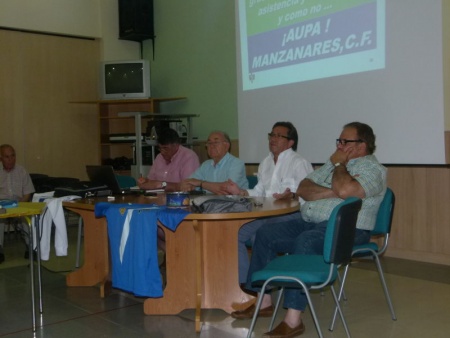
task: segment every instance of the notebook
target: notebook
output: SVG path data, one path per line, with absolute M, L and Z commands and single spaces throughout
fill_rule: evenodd
M 111 191 L 113 195 L 135 194 L 137 190 L 132 190 L 129 188 L 121 188 L 117 179 L 114 171 L 112 166 L 108 165 L 86 165 L 86 170 L 90 181 L 96 184 L 101 185 L 106 185 Z

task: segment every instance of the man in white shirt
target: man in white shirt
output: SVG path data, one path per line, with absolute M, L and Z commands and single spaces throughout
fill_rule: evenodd
M 229 181 L 226 188 L 230 194 L 245 196 L 255 196 L 272 197 L 276 199 L 289 199 L 296 198 L 295 193 L 299 184 L 313 169 L 309 161 L 296 152 L 298 143 L 298 134 L 296 129 L 291 122 L 276 122 L 268 136 L 270 153 L 260 164 L 258 170 L 258 183 L 253 189 L 243 190 L 238 187 L 234 182 Z M 239 229 L 238 240 L 239 270 L 239 280 L 240 284 L 244 284 L 247 279 L 247 274 L 249 266 L 249 259 L 246 244 L 249 241 L 253 242 L 257 230 L 264 224 L 271 221 L 271 217 L 257 220 L 246 224 Z M 287 220 L 298 217 L 297 213 L 282 216 L 278 216 L 277 219 L 284 218 Z

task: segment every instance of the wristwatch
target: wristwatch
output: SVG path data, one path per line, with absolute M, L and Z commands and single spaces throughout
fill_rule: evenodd
M 164 190 L 167 186 L 167 182 L 166 181 L 162 181 L 161 184 L 161 186 Z

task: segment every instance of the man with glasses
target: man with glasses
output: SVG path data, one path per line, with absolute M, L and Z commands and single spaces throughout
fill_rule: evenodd
M 165 189 L 165 191 L 180 191 L 180 182 L 190 176 L 200 165 L 198 156 L 194 151 L 181 145 L 178 133 L 174 129 L 166 128 L 160 131 L 157 138 L 159 153 L 156 157 L 152 166 L 148 174 L 147 178 L 139 178 L 137 182 L 140 188 L 148 190 L 155 189 Z
M 344 126 L 342 133 L 336 142 L 337 146 L 335 151 L 322 167 L 308 175 L 300 184 L 295 194 L 306 200 L 301 209 L 300 216 L 296 221 L 279 223 L 274 222 L 263 226 L 257 231 L 252 254 L 246 287 L 254 292 L 258 292 L 259 288 L 253 288 L 251 284 L 251 275 L 256 271 L 260 270 L 280 253 L 315 255 L 322 255 L 327 222 L 334 208 L 345 199 L 351 196 L 355 196 L 363 199 L 362 208 L 358 215 L 354 245 L 367 243 L 370 239 L 370 232 L 374 227 L 378 210 L 386 190 L 386 168 L 380 164 L 373 154 L 375 150 L 375 136 L 371 127 L 366 124 L 358 122 L 353 122 Z M 284 319 L 275 329 L 264 334 L 263 337 L 295 337 L 302 334 L 306 330 L 302 320 L 302 313 L 306 310 L 307 300 L 305 294 L 299 289 L 287 289 L 284 296 L 284 307 L 288 309 Z M 259 316 L 270 316 L 274 313 L 270 294 L 264 294 Z M 245 310 L 233 312 L 232 317 L 240 319 L 252 317 L 255 309 L 254 304 Z
M 297 152 L 298 136 L 297 130 L 291 122 L 276 122 L 268 136 L 269 149 L 270 153 L 260 164 L 258 168 L 258 184 L 252 189 L 245 190 L 240 188 L 232 181 L 227 182 L 226 189 L 231 195 L 272 197 L 276 199 L 297 199 L 295 192 L 299 184 L 313 169 L 309 161 L 308 161 Z M 243 287 L 247 280 L 247 274 L 249 266 L 249 258 L 246 243 L 253 242 L 257 230 L 264 224 L 273 222 L 273 217 L 253 221 L 242 226 L 239 231 L 238 238 L 239 276 L 239 282 Z M 276 222 L 295 220 L 300 216 L 295 213 L 277 217 Z
M 225 195 L 229 193 L 223 188 L 223 184 L 229 180 L 234 181 L 240 188 L 244 189 L 248 188 L 248 181 L 246 177 L 245 165 L 244 162 L 229 153 L 231 145 L 231 141 L 229 137 L 225 132 L 219 131 L 215 131 L 209 134 L 206 144 L 207 152 L 210 159 L 205 161 L 190 177 L 181 183 L 181 191 L 191 191 L 195 189 L 205 190 L 215 194 Z

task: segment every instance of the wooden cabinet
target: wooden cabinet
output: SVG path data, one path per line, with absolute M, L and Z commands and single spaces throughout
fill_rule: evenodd
M 180 121 L 186 129 L 180 137 L 184 137 L 187 145 L 192 145 L 192 123 L 191 118 L 198 115 L 178 114 L 160 114 L 160 104 L 171 101 L 187 99 L 184 97 L 174 97 L 172 98 L 158 98 L 127 100 L 107 100 L 87 102 L 75 102 L 73 103 L 96 104 L 98 108 L 99 123 L 100 131 L 99 149 L 100 157 L 99 162 L 102 164 L 111 164 L 113 160 L 120 158 L 126 158 L 141 169 L 142 164 L 142 146 L 147 146 L 145 139 L 140 139 L 138 135 L 147 134 L 147 126 L 150 121 Z M 154 154 L 154 146 L 152 150 Z

